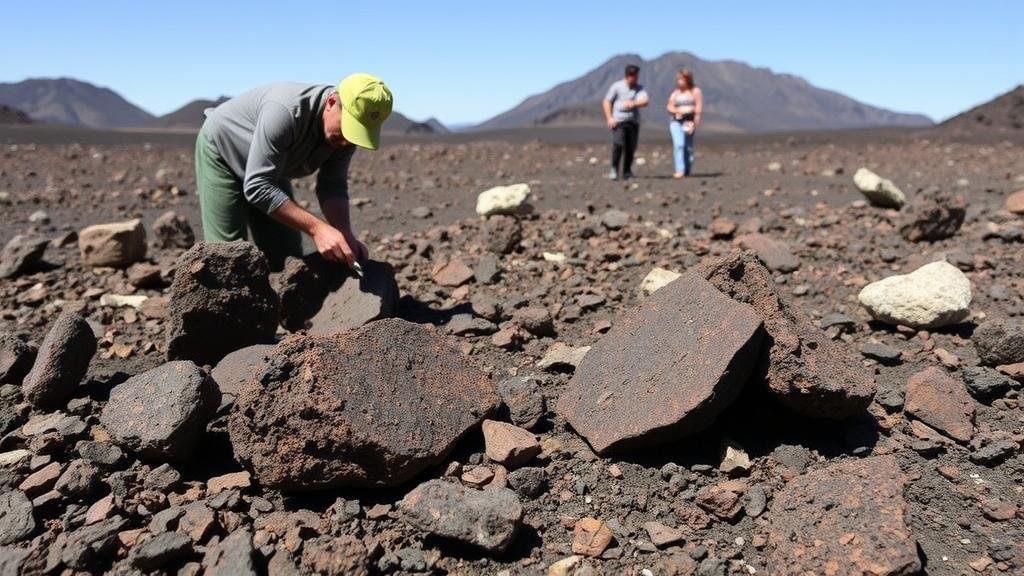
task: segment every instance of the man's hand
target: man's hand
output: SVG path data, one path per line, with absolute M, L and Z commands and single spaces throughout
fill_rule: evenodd
M 608 117 L 607 119 L 606 117 L 606 123 L 608 127 L 608 128 L 613 130 L 615 129 L 617 125 L 617 121 L 613 118 L 612 117 Z
M 365 261 L 368 257 L 368 247 L 353 236 L 344 233 L 325 222 L 313 228 L 311 236 L 318 251 L 326 260 L 347 264 L 351 266 L 352 262 Z

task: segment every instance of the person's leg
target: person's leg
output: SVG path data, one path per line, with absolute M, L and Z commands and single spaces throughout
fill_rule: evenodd
M 684 131 L 682 130 L 681 123 L 674 121 L 670 121 L 669 125 L 669 129 L 672 140 L 673 148 L 673 155 L 675 174 L 678 175 L 684 174 L 685 169 L 683 152 L 684 150 Z
M 639 125 L 635 123 L 628 123 L 625 135 L 625 139 L 623 157 L 623 176 L 632 176 L 632 166 L 638 142 L 639 129 Z
M 694 140 L 695 134 L 686 134 L 684 150 L 685 168 L 685 175 L 690 176 L 694 162 Z
M 288 256 L 302 257 L 303 253 L 301 232 L 275 220 L 258 209 L 250 205 L 249 222 L 253 242 L 265 255 L 272 271 L 278 271 L 283 268 L 285 260 Z M 289 197 L 293 196 L 289 188 Z
M 611 169 L 611 176 L 616 177 L 621 174 L 620 169 L 620 163 L 622 156 L 625 142 L 624 135 L 624 125 L 620 123 L 612 131 Z
M 223 162 L 201 131 L 196 140 L 195 165 L 197 189 L 200 205 L 203 230 L 203 237 L 206 242 L 227 242 L 247 239 L 248 210 L 249 206 L 242 193 L 242 182 Z

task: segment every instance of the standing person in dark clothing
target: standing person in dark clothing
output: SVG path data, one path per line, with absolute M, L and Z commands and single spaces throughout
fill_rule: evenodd
M 648 94 L 638 82 L 639 66 L 629 65 L 625 69 L 624 78 L 611 85 L 602 104 L 607 125 L 613 131 L 610 179 L 617 180 L 621 176 L 624 180 L 632 177 L 632 164 L 638 141 L 640 118 L 639 109 L 648 105 L 649 101 Z

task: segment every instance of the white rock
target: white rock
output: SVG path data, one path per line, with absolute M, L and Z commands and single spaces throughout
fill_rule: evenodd
M 643 295 L 649 295 L 681 276 L 681 274 L 674 271 L 659 267 L 655 267 L 649 271 L 641 283 L 640 290 Z
M 530 188 L 528 184 L 521 183 L 507 186 L 494 187 L 479 194 L 476 206 L 476 212 L 482 216 L 489 216 L 499 214 L 515 214 L 521 211 L 530 195 Z
M 537 363 L 538 367 L 545 370 L 563 370 L 570 367 L 574 370 L 584 358 L 591 348 L 590 346 L 574 347 L 568 345 L 562 342 L 555 342 Z
M 559 252 L 554 253 L 552 252 L 543 252 L 542 255 L 543 259 L 548 262 L 560 263 L 565 261 L 566 257 L 563 253 Z
M 0 453 L 0 466 L 9 466 L 16 464 L 22 460 L 31 456 L 31 452 L 24 449 L 16 449 L 4 453 Z
M 94 225 L 82 229 L 79 233 L 79 246 L 82 259 L 86 265 L 97 267 L 107 267 L 124 268 L 146 257 L 146 235 L 140 219 L 133 219 L 128 221 Z
M 883 178 L 866 168 L 862 167 L 856 171 L 853 178 L 856 186 L 872 203 L 879 206 L 900 209 L 906 202 L 906 198 L 903 192 L 890 180 Z
M 144 295 L 126 295 L 107 293 L 101 296 L 99 303 L 101 306 L 122 307 L 129 307 L 137 309 L 149 298 Z
M 918 329 L 938 327 L 957 323 L 967 318 L 972 297 L 970 281 L 958 268 L 944 261 L 938 261 L 923 266 L 909 274 L 891 276 L 865 286 L 858 295 L 858 299 L 876 319 L 891 324 L 903 325 Z

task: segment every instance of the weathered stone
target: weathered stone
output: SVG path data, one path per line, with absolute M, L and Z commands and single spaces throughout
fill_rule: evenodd
M 102 484 L 99 468 L 82 458 L 71 461 L 54 485 L 54 489 L 67 497 L 74 499 L 84 499 L 97 491 Z
M 78 241 L 82 260 L 87 266 L 124 268 L 146 257 L 146 233 L 139 218 L 122 222 L 93 225 L 81 230 Z
M 962 382 L 936 367 L 929 367 L 911 376 L 907 382 L 906 389 L 905 410 L 909 414 L 938 430 L 961 442 L 968 442 L 973 435 L 973 423 L 975 411 L 975 405 Z
M 89 364 L 97 348 L 97 341 L 94 332 L 85 319 L 73 312 L 63 312 L 54 322 L 41 344 L 31 371 L 25 378 L 22 387 L 25 398 L 38 407 L 45 408 L 59 407 L 70 399 L 86 374 Z
M 11 278 L 37 269 L 40 265 L 49 241 L 44 238 L 26 236 L 21 234 L 13 236 L 0 253 L 0 278 Z
M 32 367 L 38 349 L 23 340 L 11 334 L 0 334 L 0 384 L 7 383 L 19 385 Z
M 959 230 L 964 220 L 966 212 L 966 204 L 963 196 L 944 193 L 937 190 L 931 190 L 917 195 L 906 207 L 901 215 L 900 234 L 910 242 L 935 241 L 951 237 Z
M 166 532 L 157 535 L 134 547 L 131 552 L 131 560 L 134 565 L 144 570 L 153 570 L 175 564 L 192 553 L 192 541 L 188 536 L 179 532 Z
M 992 319 L 984 322 L 975 329 L 971 338 L 979 357 L 981 363 L 994 366 L 1014 364 L 1024 362 L 1024 321 L 1005 319 Z
M 641 282 L 640 290 L 642 295 L 648 295 L 663 287 L 667 284 L 679 278 L 681 274 L 677 272 L 658 267 L 651 269 Z
M 853 178 L 855 184 L 858 188 L 872 204 L 883 207 L 900 209 L 906 202 L 906 195 L 891 181 L 881 177 L 866 168 L 862 167 L 856 171 Z
M 481 233 L 484 246 L 488 251 L 498 254 L 509 254 L 517 248 L 522 239 L 522 227 L 519 219 L 512 216 L 496 215 L 487 219 L 482 226 Z
M 738 517 L 743 508 L 743 495 L 747 486 L 741 482 L 733 480 L 720 482 L 717 484 L 706 486 L 698 491 L 695 497 L 696 503 L 703 509 L 724 520 L 732 520 Z
M 326 335 L 341 332 L 362 326 L 373 321 L 394 316 L 398 309 L 399 294 L 392 267 L 386 263 L 372 260 L 365 263 L 363 267 L 364 276 L 360 278 L 353 276 L 344 279 L 337 288 L 332 287 L 319 310 L 311 319 L 309 333 Z
M 643 526 L 653 544 L 658 548 L 662 548 L 682 542 L 685 538 L 683 532 L 677 529 L 669 527 L 659 522 L 653 521 L 645 522 Z
M 522 183 L 505 186 L 500 186 L 489 189 L 479 194 L 477 199 L 476 208 L 476 213 L 484 217 L 499 214 L 517 214 L 525 211 L 530 193 L 530 186 Z
M 539 378 L 529 376 L 518 376 L 504 379 L 498 383 L 497 390 L 503 402 L 508 409 L 510 417 L 513 423 L 526 429 L 530 429 L 536 426 L 545 413 L 545 401 L 540 388 Z
M 211 372 L 211 376 L 221 393 L 237 396 L 248 382 L 258 376 L 272 353 L 276 349 L 276 345 L 266 344 L 256 344 L 232 352 L 219 361 Z
M 1008 196 L 1004 204 L 1004 208 L 1008 211 L 1015 214 L 1024 214 L 1024 189 L 1015 192 Z
M 916 575 L 921 568 L 915 539 L 910 529 L 908 505 L 903 496 L 904 484 L 902 473 L 894 456 L 881 456 L 858 460 L 849 460 L 799 476 L 776 494 L 772 505 L 768 541 L 770 548 L 768 572 L 772 574 L 816 574 L 898 576 Z
M 541 448 L 533 434 L 528 431 L 508 423 L 492 420 L 483 420 L 482 427 L 486 454 L 492 460 L 512 468 L 523 465 L 541 452 Z
M 626 226 L 629 222 L 630 217 L 628 213 L 616 209 L 612 209 L 603 213 L 600 218 L 601 224 L 609 230 L 618 230 Z
M 541 306 L 528 306 L 515 310 L 512 316 L 512 320 L 518 325 L 528 332 L 536 336 L 553 336 L 555 333 L 553 317 L 547 309 Z
M 328 263 L 316 254 L 302 258 L 286 257 L 282 271 L 271 275 L 272 286 L 280 298 L 280 314 L 281 326 L 290 331 L 295 331 L 305 328 L 307 322 L 320 309 L 329 290 L 330 280 L 321 275 L 329 272 Z
M 596 518 L 584 517 L 575 523 L 572 547 L 572 552 L 583 556 L 598 557 L 607 549 L 613 540 L 614 536 L 609 526 L 604 522 Z
M 159 216 L 153 223 L 153 231 L 155 238 L 155 245 L 160 248 L 167 249 L 173 248 L 188 249 L 195 243 L 195 234 L 187 219 L 174 211 L 167 211 Z
M 36 527 L 32 503 L 26 495 L 20 491 L 14 490 L 0 494 L 0 545 L 6 545 L 16 543 L 30 536 Z
M 731 238 L 735 233 L 738 227 L 734 221 L 725 217 L 717 217 L 710 222 L 708 229 L 713 239 L 724 239 Z
M 452 287 L 458 287 L 468 282 L 474 278 L 473 270 L 460 259 L 456 258 L 451 260 L 437 271 L 433 276 L 434 281 L 441 286 Z
M 753 251 L 762 262 L 771 270 L 778 272 L 787 273 L 797 270 L 800 265 L 799 260 L 784 242 L 772 238 L 766 235 L 759 234 L 745 234 L 738 237 L 735 242 L 742 248 Z
M 251 474 L 247 471 L 239 471 L 210 478 L 207 482 L 207 494 L 215 494 L 226 490 L 235 489 L 244 489 L 251 486 Z
M 575 347 L 567 345 L 563 342 L 556 342 L 548 348 L 543 357 L 537 362 L 537 367 L 552 372 L 572 372 L 583 362 L 592 347 L 588 346 Z
M 199 364 L 214 364 L 230 352 L 253 344 L 273 342 L 279 318 L 279 299 L 270 285 L 267 261 L 255 246 L 245 241 L 226 243 L 198 243 L 180 257 L 170 291 L 169 318 L 167 325 L 167 359 L 172 360 L 191 360 Z
M 114 516 L 103 521 L 81 527 L 70 532 L 60 533 L 49 547 L 47 554 L 45 572 L 53 572 L 62 565 L 82 570 L 95 566 L 112 555 L 116 550 L 118 540 L 117 535 L 128 522 L 120 516 Z
M 428 327 L 388 318 L 342 334 L 327 336 L 293 336 L 279 345 L 258 377 L 243 389 L 230 422 L 230 433 L 236 456 L 252 467 L 262 485 L 292 491 L 317 490 L 348 486 L 390 486 L 399 484 L 444 458 L 463 434 L 496 408 L 499 400 L 487 376 Z
M 749 306 L 732 301 L 699 276 L 687 274 L 648 297 L 642 305 L 621 318 L 584 359 L 558 402 L 558 411 L 601 454 L 678 439 L 703 429 L 736 397 L 750 374 L 761 343 L 761 321 Z
M 59 462 L 51 462 L 28 476 L 19 484 L 18 489 L 22 491 L 30 498 L 34 498 L 49 491 L 54 485 L 61 473 L 61 466 Z
M 769 271 L 751 253 L 733 253 L 722 258 L 702 264 L 696 271 L 719 290 L 736 301 L 751 305 L 763 321 L 768 337 L 762 350 L 756 378 L 764 383 L 772 394 L 787 407 L 807 417 L 841 419 L 864 412 L 875 394 L 875 382 L 854 354 L 832 341 L 797 307 L 779 292 Z
M 919 329 L 940 327 L 960 322 L 968 316 L 971 299 L 971 285 L 969 279 L 956 267 L 943 261 L 924 265 L 910 274 L 890 276 L 865 286 L 858 295 L 859 301 L 875 319 L 891 324 L 903 325 Z
M 992 368 L 976 366 L 963 369 L 963 375 L 968 392 L 977 399 L 988 400 L 999 397 L 1016 385 L 1012 378 Z
M 191 361 L 174 361 L 133 377 L 118 385 L 111 391 L 109 399 L 100 416 L 100 421 L 117 444 L 146 458 L 180 460 L 188 458 L 205 429 L 205 425 L 220 403 L 220 394 L 212 380 Z
M 418 486 L 405 496 L 398 506 L 403 519 L 414 527 L 430 534 L 471 544 L 492 552 L 500 552 L 506 549 L 517 535 L 523 515 L 523 508 L 515 493 L 505 488 L 496 488 L 479 491 L 441 480 L 430 480 Z
M 547 479 L 545 469 L 538 467 L 524 467 L 509 472 L 507 479 L 509 485 L 520 495 L 525 498 L 535 498 L 542 494 L 547 487 Z
M 369 560 L 367 550 L 361 541 L 350 535 L 345 534 L 337 537 L 323 536 L 307 541 L 303 546 L 301 561 L 304 573 L 325 576 L 345 576 L 359 574 L 367 574 Z
M 206 576 L 257 576 L 254 560 L 253 534 L 248 528 L 241 528 L 229 534 L 215 546 L 208 547 L 203 559 L 203 565 Z
M 24 567 L 32 551 L 27 548 L 20 548 L 12 546 L 0 546 L 0 576 L 20 576 L 24 573 Z

